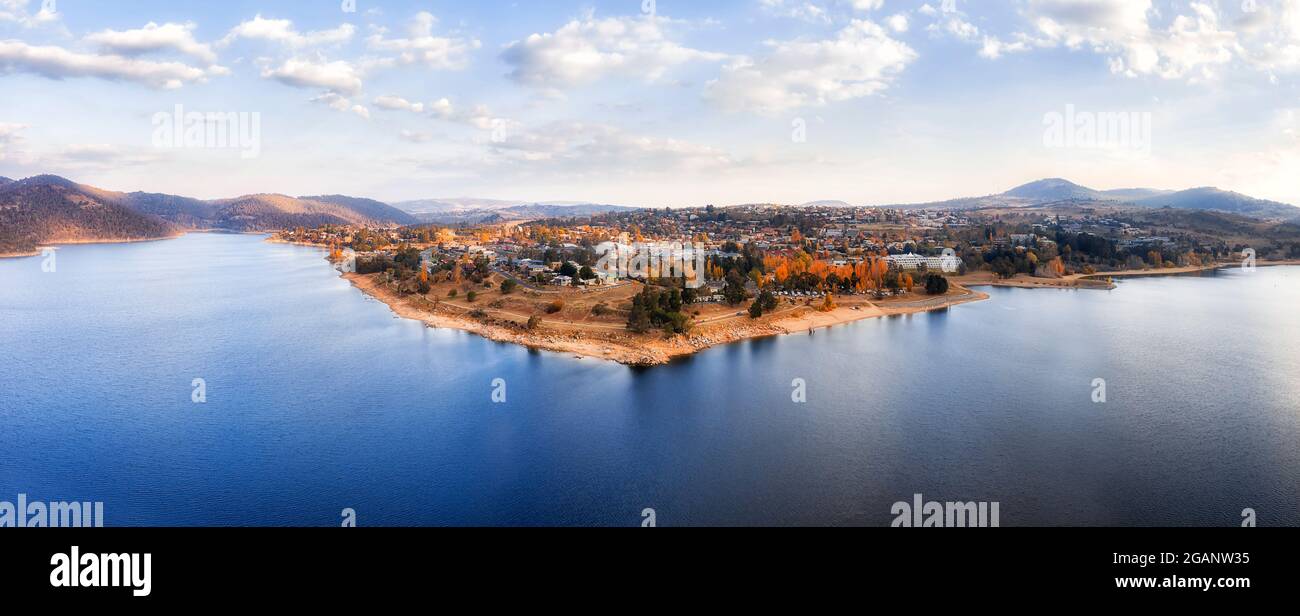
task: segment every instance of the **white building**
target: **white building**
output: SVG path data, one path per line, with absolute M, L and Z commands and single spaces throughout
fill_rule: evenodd
M 923 265 L 928 271 L 937 272 L 957 272 L 960 262 L 956 256 L 925 257 L 911 253 L 897 255 L 890 255 L 886 259 L 891 269 L 906 271 L 914 271 L 920 269 Z

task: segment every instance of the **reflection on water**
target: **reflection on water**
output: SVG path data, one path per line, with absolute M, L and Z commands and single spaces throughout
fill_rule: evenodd
M 1300 524 L 1300 353 L 1300 270 L 1290 267 L 1123 281 L 1116 291 L 989 289 L 991 300 L 922 315 L 869 320 L 814 333 L 750 340 L 644 371 L 518 347 L 400 319 L 338 278 L 314 249 L 263 243 L 259 237 L 200 234 L 162 243 L 64 247 L 56 274 L 41 274 L 38 259 L 0 261 L 0 337 L 7 368 L 0 377 L 0 496 L 104 501 L 107 525 L 333 525 L 349 506 L 367 524 L 556 524 L 639 525 L 643 508 L 655 508 L 658 524 L 890 524 L 890 504 L 913 498 L 1000 502 L 1002 525 L 1237 525 L 1243 508 L 1257 509 L 1261 524 Z M 207 404 L 189 400 L 192 378 L 206 379 Z M 491 403 L 492 382 L 499 377 L 508 384 L 507 404 Z M 1091 382 L 1106 378 L 1108 402 L 1093 404 Z M 792 401 L 792 380 L 807 382 L 807 404 Z

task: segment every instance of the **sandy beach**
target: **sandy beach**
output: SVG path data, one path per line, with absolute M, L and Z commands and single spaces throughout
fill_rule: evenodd
M 706 320 L 695 325 L 689 334 L 668 338 L 659 333 L 636 334 L 618 326 L 542 319 L 542 327 L 530 331 L 524 325 L 528 316 L 487 308 L 478 310 L 481 314 L 472 317 L 464 307 L 443 301 L 435 302 L 419 296 L 401 296 L 371 276 L 343 273 L 343 277 L 364 293 L 386 304 L 400 317 L 421 321 L 432 327 L 456 329 L 473 333 L 495 341 L 512 343 L 538 349 L 571 354 L 581 358 L 596 358 L 637 366 L 661 365 L 715 346 L 756 338 L 805 332 L 872 318 L 937 310 L 965 303 L 987 299 L 988 295 L 956 286 L 946 296 L 875 302 L 853 298 L 842 298 L 838 308 L 828 313 L 804 305 L 785 305 L 772 314 L 756 320 L 748 317 L 743 306 L 737 307 L 734 315 Z
M 979 286 L 1073 289 L 1115 289 L 1112 278 L 1186 274 L 1241 265 L 1228 263 L 1207 266 L 1078 274 L 1055 278 L 1018 277 L 1000 280 L 988 271 L 954 278 L 951 291 L 942 297 L 912 296 L 875 301 L 859 297 L 837 297 L 838 308 L 825 313 L 807 305 L 784 303 L 778 310 L 757 320 L 748 318 L 745 304 L 696 321 L 689 334 L 670 338 L 658 333 L 636 334 L 616 323 L 575 321 L 542 316 L 542 327 L 529 331 L 525 325 L 531 314 L 449 301 L 434 301 L 415 295 L 401 296 L 371 276 L 348 273 L 341 275 L 361 291 L 389 306 L 398 316 L 424 322 L 431 327 L 450 328 L 470 332 L 492 340 L 573 355 L 582 358 L 597 358 L 637 366 L 656 366 L 719 345 L 763 337 L 802 333 L 872 318 L 921 313 L 988 299 L 990 295 L 970 289 Z M 1257 266 L 1300 265 L 1300 261 L 1260 261 Z

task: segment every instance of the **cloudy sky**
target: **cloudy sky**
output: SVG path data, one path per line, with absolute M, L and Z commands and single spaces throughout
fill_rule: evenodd
M 110 189 L 167 192 L 210 198 L 257 192 L 297 194 L 343 193 L 389 200 L 461 196 L 530 200 L 575 200 L 645 206 L 676 206 L 841 199 L 858 205 L 915 202 L 994 193 L 1036 178 L 1062 176 L 1096 188 L 1216 186 L 1300 204 L 1300 0 L 774 0 L 541 2 L 362 0 L 348 1 L 0 0 L 0 174 L 16 178 L 49 172 Z M 259 119 L 256 156 L 235 147 L 160 147 L 155 119 L 179 106 L 186 112 L 235 112 Z M 1086 122 L 1132 119 L 1131 131 L 1091 141 Z M 1047 138 L 1069 109 L 1071 139 Z

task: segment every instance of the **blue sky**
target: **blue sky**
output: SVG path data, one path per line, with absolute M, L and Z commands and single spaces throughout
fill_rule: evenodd
M 0 0 L 0 175 L 18 177 L 51 172 L 110 189 L 167 192 L 211 198 L 258 192 L 354 194 L 388 200 L 460 196 L 530 200 L 575 200 L 648 206 L 676 206 L 841 199 L 858 205 L 915 202 L 994 193 L 1035 178 L 1061 176 L 1098 188 L 1216 186 L 1300 204 L 1300 90 L 1300 0 L 1167 1 L 1163 0 L 824 0 L 453 2 L 356 0 L 353 13 L 340 1 L 184 1 Z M 261 133 L 256 158 L 226 147 L 158 148 L 153 118 L 178 106 L 188 112 L 257 113 Z M 1070 118 L 1124 117 L 1147 129 L 1096 141 L 1050 142 L 1044 125 L 1071 109 Z

